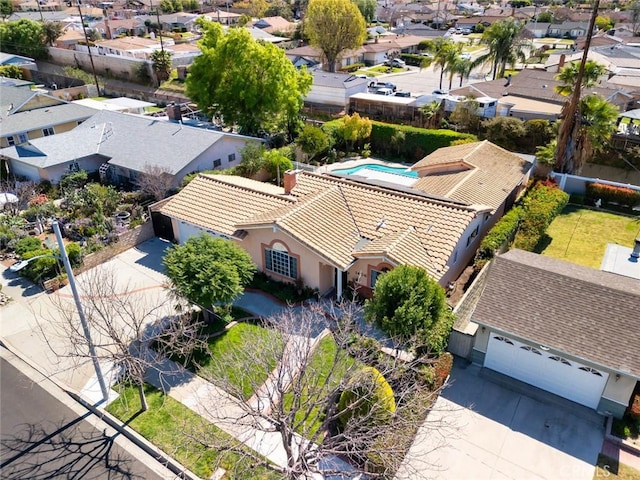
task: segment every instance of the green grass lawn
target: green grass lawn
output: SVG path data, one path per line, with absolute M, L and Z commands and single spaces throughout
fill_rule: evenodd
M 231 452 L 223 452 L 219 449 L 207 449 L 200 443 L 187 437 L 191 434 L 208 440 L 210 444 L 221 444 L 232 445 L 234 439 L 190 410 L 185 406 L 150 386 L 145 387 L 150 410 L 139 414 L 140 405 L 137 388 L 120 385 L 120 397 L 107 407 L 107 411 L 128 425 L 148 440 L 191 470 L 202 478 L 208 478 L 220 466 L 229 472 L 225 478 L 274 480 L 281 477 L 263 467 L 252 469 L 247 459 Z
M 615 243 L 631 247 L 635 238 L 640 234 L 640 220 L 623 215 L 592 210 L 569 205 L 551 224 L 547 231 L 550 242 L 537 253 L 594 268 L 600 268 L 607 243 Z
M 640 480 L 640 471 L 620 463 L 616 460 L 599 453 L 596 469 L 594 476 L 594 480 L 598 480 L 604 478 L 608 478 L 620 480 Z
M 354 364 L 355 360 L 345 355 L 338 364 L 335 372 L 331 374 L 331 369 L 334 364 L 334 360 L 336 355 L 337 345 L 332 336 L 329 335 L 322 339 L 314 352 L 309 365 L 308 373 L 311 373 L 310 381 L 317 385 L 323 385 L 327 383 L 326 387 L 325 391 L 329 391 L 337 386 L 344 375 Z M 296 416 L 297 429 L 298 433 L 310 436 L 314 434 L 320 426 L 324 416 L 322 411 L 317 406 L 307 417 L 305 408 L 303 406 Z M 294 400 L 294 393 L 287 393 L 284 398 L 285 409 L 289 410 Z M 308 391 L 301 401 L 301 405 L 311 405 L 316 399 L 309 396 Z M 312 389 L 317 393 L 320 389 L 316 387 Z M 304 426 L 305 416 L 308 423 Z M 331 379 L 327 382 L 327 378 L 331 375 Z
M 388 66 L 382 65 L 378 65 L 380 66 L 371 67 L 371 68 L 366 71 L 369 72 L 376 72 L 381 74 L 392 73 L 397 73 L 402 72 L 406 70 L 406 68 L 386 67 Z
M 273 331 L 263 327 L 248 323 L 240 323 L 221 335 L 209 340 L 210 357 L 197 359 L 201 366 L 199 374 L 213 381 L 223 375 L 233 385 L 241 390 L 244 398 L 248 399 L 254 394 L 254 387 L 263 384 L 276 365 L 276 358 L 266 359 L 269 369 L 258 363 L 253 365 L 253 369 L 247 370 L 247 365 L 242 362 L 236 363 L 230 360 L 235 351 L 247 351 L 247 345 L 276 344 L 281 341 L 277 334 Z M 262 359 L 267 353 L 263 352 Z

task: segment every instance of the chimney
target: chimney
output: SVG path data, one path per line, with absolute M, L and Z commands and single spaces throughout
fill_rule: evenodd
M 172 102 L 166 108 L 166 112 L 169 119 L 173 121 L 181 121 L 181 106 Z
M 630 256 L 630 260 L 637 263 L 640 258 L 640 237 L 635 238 L 635 242 L 633 250 Z
M 566 58 L 566 55 L 561 53 L 558 66 L 558 71 L 564 66 Z
M 296 185 L 297 181 L 297 176 L 300 170 L 290 170 L 284 173 L 284 190 L 286 195 L 290 194 L 293 189 Z

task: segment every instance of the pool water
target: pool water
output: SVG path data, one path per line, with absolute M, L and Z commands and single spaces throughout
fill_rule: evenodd
M 391 167 L 383 165 L 377 164 L 363 164 L 347 169 L 340 169 L 332 170 L 331 173 L 346 175 L 350 175 L 357 174 L 361 170 L 370 170 L 387 173 L 393 174 L 400 175 L 407 177 L 418 178 L 418 173 L 414 171 L 410 171 L 403 167 Z

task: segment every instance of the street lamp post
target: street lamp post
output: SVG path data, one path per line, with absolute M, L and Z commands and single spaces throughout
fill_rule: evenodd
M 50 255 L 40 255 L 20 262 L 10 267 L 10 271 L 18 271 L 27 266 L 33 260 L 44 257 L 51 257 L 62 260 L 67 276 L 75 304 L 80 320 L 85 338 L 87 342 L 90 354 L 104 401 L 108 401 L 108 391 L 97 356 L 95 346 L 92 340 L 88 324 L 80 299 L 72 268 L 66 250 L 58 221 L 54 219 L 52 225 L 56 238 L 60 252 L 60 256 Z

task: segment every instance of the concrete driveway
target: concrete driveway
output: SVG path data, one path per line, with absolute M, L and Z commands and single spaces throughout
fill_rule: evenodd
M 455 365 L 451 375 L 451 384 L 439 398 L 397 475 L 397 479 L 435 478 L 444 480 L 485 479 L 543 479 L 592 480 L 596 461 L 604 439 L 603 417 L 588 409 L 540 392 L 532 387 L 530 392 L 537 400 L 526 394 L 527 387 L 519 383 L 519 392 L 499 385 L 481 376 L 479 366 Z

